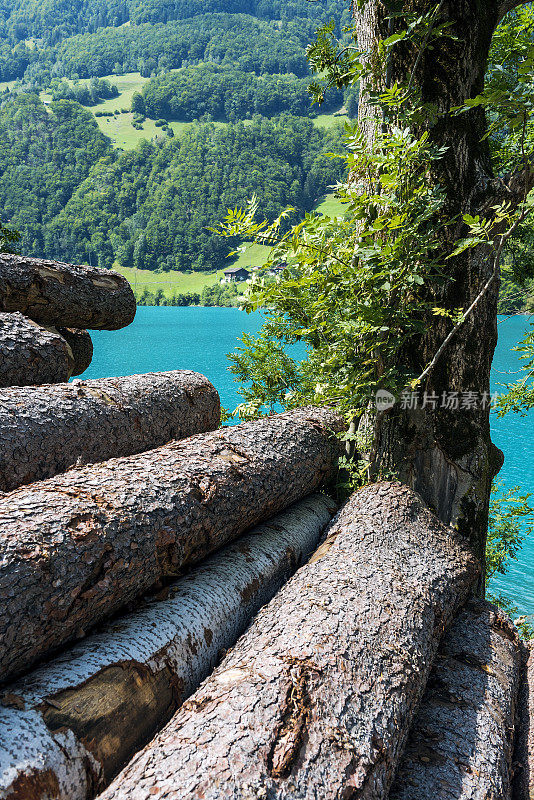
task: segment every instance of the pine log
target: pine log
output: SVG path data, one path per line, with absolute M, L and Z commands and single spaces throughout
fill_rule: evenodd
M 530 642 L 524 646 L 523 657 L 523 665 L 520 684 L 518 708 L 516 723 L 516 739 L 514 757 L 513 800 L 534 800 L 534 645 Z
M 231 648 L 250 620 L 313 551 L 335 508 L 332 502 L 320 495 L 312 495 L 223 549 L 169 588 L 167 599 L 146 604 L 137 612 L 106 626 L 102 631 L 75 646 L 71 651 L 7 688 L 0 700 L 0 799 L 16 796 L 17 800 L 42 800 L 37 788 L 48 783 L 53 774 L 58 790 L 45 796 L 50 800 L 86 800 L 105 787 L 134 754 L 170 719 L 182 701 L 193 692 L 215 666 L 221 651 Z
M 93 355 L 93 345 L 90 334 L 85 330 L 81 330 L 74 328 L 58 328 L 58 332 L 65 340 L 71 349 L 74 363 L 72 374 L 73 377 L 80 375 L 90 366 Z
M 65 340 L 55 331 L 46 329 L 19 313 L 0 313 L 0 388 L 15 386 L 27 386 L 68 381 L 73 367 L 73 358 Z
M 189 371 L 171 372 L 92 380 L 28 388 L 13 388 L 3 392 L 0 407 L 0 491 L 9 491 L 21 485 L 44 479 L 65 471 L 75 464 L 86 464 L 147 451 L 173 440 L 216 429 L 220 422 L 220 403 L 218 393 L 205 376 Z
M 479 568 L 466 543 L 434 517 L 415 493 L 399 484 L 382 482 L 355 493 L 332 524 L 328 536 L 309 561 L 264 608 L 224 661 L 189 699 L 152 743 L 130 763 L 102 796 L 102 800 L 153 800 L 154 795 L 168 800 L 268 798 L 272 800 L 321 800 L 357 798 L 364 800 L 385 800 L 443 631 L 479 576 Z
M 472 600 L 461 612 L 443 639 L 417 716 L 409 736 L 408 744 L 397 774 L 389 800 L 510 800 L 513 762 L 514 726 L 522 658 L 522 649 L 517 632 L 508 618 L 498 608 L 487 602 Z
M 125 278 L 118 273 L 103 269 L 8 254 L 0 254 L 0 311 L 12 312 L 17 311 L 44 325 L 67 327 L 115 330 L 129 325 L 134 319 L 136 307 L 133 291 Z
M 326 409 L 306 408 L 175 442 L 145 453 L 78 468 L 0 497 L 0 678 L 28 669 L 31 664 L 118 610 L 162 580 L 178 576 L 184 569 L 243 533 L 246 529 L 272 516 L 313 491 L 333 475 L 340 442 L 330 431 L 344 426 L 339 417 Z

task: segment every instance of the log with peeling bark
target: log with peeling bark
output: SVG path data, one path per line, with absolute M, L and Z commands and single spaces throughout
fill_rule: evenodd
M 522 660 L 522 649 L 517 632 L 507 616 L 489 602 L 472 600 L 460 613 L 442 640 L 419 711 L 409 736 L 407 748 L 401 762 L 389 800 L 510 800 L 513 770 L 514 724 Z
M 90 366 L 93 355 L 93 345 L 90 334 L 85 330 L 81 330 L 74 328 L 58 328 L 58 333 L 65 339 L 71 350 L 74 364 L 72 372 L 73 377 L 80 375 Z
M 169 587 L 166 599 L 147 603 L 141 610 L 110 624 L 65 654 L 4 690 L 0 697 L 0 799 L 40 800 L 43 787 L 48 788 L 47 800 L 86 800 L 102 790 L 126 763 L 167 722 L 183 700 L 193 692 L 214 667 L 221 651 L 231 647 L 258 609 L 267 602 L 314 549 L 336 506 L 324 496 L 313 494 L 214 555 L 188 575 Z M 52 781 L 56 789 L 48 790 Z
M 0 388 L 15 386 L 29 386 L 47 383 L 55 383 L 67 381 L 71 375 L 74 364 L 72 354 L 66 342 L 56 331 L 47 329 L 41 326 L 19 313 L 0 313 Z
M 216 429 L 220 423 L 220 400 L 217 392 L 207 378 L 190 370 L 81 381 L 65 384 L 10 389 L 3 392 L 0 405 L 0 491 L 9 491 L 19 486 L 47 478 L 67 470 L 77 463 L 87 464 L 146 451 L 175 440 Z
M 343 429 L 343 420 L 327 409 L 305 408 L 168 444 L 149 452 L 74 469 L 62 475 L 12 491 L 0 498 L 0 678 L 21 671 L 127 604 L 162 580 L 178 576 L 188 566 L 315 490 L 334 475 L 340 441 L 330 431 Z
M 8 254 L 0 254 L 0 311 L 12 312 L 17 311 L 44 325 L 67 327 L 115 330 L 129 325 L 135 318 L 136 304 L 132 288 L 120 273 L 98 268 Z
M 151 800 L 155 796 L 168 800 L 268 798 L 272 800 L 325 800 L 345 798 L 385 800 L 443 631 L 477 579 L 480 568 L 465 542 L 433 516 L 414 492 L 399 484 L 382 482 L 355 493 L 333 522 L 327 537 L 309 561 L 264 608 L 224 661 L 189 699 L 160 734 L 130 764 L 102 795 L 102 800 Z

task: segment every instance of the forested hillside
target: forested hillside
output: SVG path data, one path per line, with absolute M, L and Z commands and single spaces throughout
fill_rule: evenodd
M 325 150 L 339 145 L 339 137 L 315 129 L 309 120 L 282 117 L 275 122 L 259 118 L 250 125 L 239 123 L 216 129 L 212 124 L 199 124 L 182 137 L 167 142 L 145 143 L 133 151 L 99 163 L 60 213 L 46 229 L 45 250 L 50 255 L 76 261 L 97 260 L 101 266 L 110 267 L 115 259 L 124 265 L 147 269 L 211 270 L 216 265 L 223 265 L 232 243 L 213 234 L 206 227 L 223 218 L 229 206 L 243 204 L 255 192 L 258 196 L 261 215 L 273 219 L 289 204 L 303 212 L 311 209 L 317 197 L 341 175 L 339 163 L 323 154 Z
M 127 22 L 136 25 L 146 22 L 153 23 L 185 19 L 212 12 L 243 13 L 269 20 L 307 19 L 319 24 L 331 18 L 339 25 L 344 18 L 348 22 L 344 0 L 318 0 L 312 3 L 307 0 L 231 0 L 69 0 L 1 0 L 0 5 L 0 37 L 15 43 L 30 38 L 42 38 L 45 43 L 53 43 L 77 33 L 93 32 L 100 28 L 120 26 Z
M 311 79 L 305 48 L 319 25 L 335 17 L 338 32 L 349 11 L 341 0 L 292 0 L 192 0 L 120 0 L 0 0 L 0 172 L 0 219 L 10 221 L 22 234 L 21 250 L 32 255 L 141 269 L 212 271 L 227 265 L 227 253 L 236 245 L 208 231 L 228 210 L 257 194 L 260 215 L 272 219 L 291 204 L 296 218 L 311 210 L 343 175 L 341 161 L 326 154 L 342 150 L 342 126 L 329 117 L 315 126 L 312 118 L 339 110 L 345 101 L 354 114 L 355 96 L 332 90 L 321 108 L 312 105 L 308 89 Z
M 46 226 L 62 209 L 69 200 L 73 192 L 87 176 L 91 168 L 98 160 L 112 152 L 111 144 L 100 131 L 92 115 L 78 104 L 67 101 L 52 103 L 48 111 L 35 95 L 20 95 L 11 102 L 5 103 L 0 110 L 0 206 L 4 219 L 12 219 L 23 233 L 25 250 L 39 256 L 44 252 L 44 233 Z

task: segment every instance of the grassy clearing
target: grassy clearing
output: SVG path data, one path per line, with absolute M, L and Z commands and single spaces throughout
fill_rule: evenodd
M 154 121 L 147 118 L 140 131 L 132 126 L 133 116 L 131 112 L 111 117 L 97 117 L 96 120 L 102 132 L 111 139 L 113 145 L 121 149 L 129 150 L 135 148 L 142 139 L 151 140 L 157 137 L 163 139 L 167 138 L 166 134 L 160 128 L 156 126 Z M 169 124 L 176 136 L 186 130 L 192 123 L 173 122 Z M 90 110 L 103 110 L 103 104 L 95 107 Z
M 171 271 L 159 273 L 147 270 L 139 270 L 132 268 L 115 265 L 113 269 L 125 276 L 138 296 L 145 288 L 154 294 L 160 288 L 168 298 L 176 294 L 182 294 L 190 292 L 196 292 L 200 293 L 205 286 L 210 286 L 220 281 L 223 276 L 223 269 L 210 272 L 200 272 L 186 273 L 178 271 Z M 245 252 L 240 254 L 239 258 L 234 261 L 228 260 L 228 266 L 236 266 L 248 268 L 255 266 L 261 266 L 267 258 L 270 248 L 262 245 L 250 244 Z
M 122 108 L 130 108 L 133 95 L 136 91 L 140 92 L 145 84 L 150 79 L 144 77 L 138 72 L 124 74 L 121 76 L 111 75 L 103 76 L 111 83 L 117 86 L 119 92 L 119 96 L 105 100 L 90 110 L 109 111 L 113 112 Z
M 228 266 L 237 267 L 241 267 L 248 269 L 251 267 L 258 267 L 263 265 L 267 259 L 271 248 L 264 245 L 253 243 L 246 243 L 246 250 L 240 254 L 236 260 L 232 262 L 228 258 Z
M 108 75 L 104 77 L 117 86 L 119 93 L 118 97 L 106 99 L 97 105 L 86 109 L 93 113 L 102 112 L 114 113 L 128 108 L 128 113 L 121 113 L 112 117 L 101 116 L 95 117 L 98 125 L 102 132 L 111 139 L 112 144 L 116 147 L 127 150 L 134 149 L 142 139 L 151 140 L 157 137 L 165 139 L 166 135 L 160 128 L 156 127 L 154 120 L 146 119 L 141 130 L 133 128 L 133 114 L 129 111 L 133 95 L 136 91 L 140 92 L 145 84 L 149 79 L 143 77 L 138 71 L 120 76 Z M 170 124 L 176 136 L 181 134 L 194 123 L 172 122 Z M 40 98 L 45 102 L 50 102 L 52 97 L 43 91 Z M 86 84 L 88 80 L 81 80 L 80 84 Z M 72 85 L 73 81 L 67 81 Z
M 321 114 L 314 118 L 313 122 L 316 127 L 320 127 L 328 129 L 343 125 L 345 121 L 349 121 L 348 115 Z
M 344 216 L 346 212 L 347 206 L 340 201 L 332 192 L 319 199 L 319 200 L 314 209 L 315 210 L 329 217 Z
M 204 287 L 219 282 L 223 275 L 223 271 L 185 273 L 178 271 L 171 271 L 158 273 L 147 270 L 140 270 L 115 265 L 113 269 L 125 276 L 137 295 L 145 289 L 153 293 L 161 288 L 167 297 L 171 297 L 175 294 L 181 294 L 191 292 L 201 292 Z

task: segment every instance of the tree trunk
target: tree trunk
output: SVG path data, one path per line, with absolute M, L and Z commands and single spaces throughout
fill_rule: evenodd
M 102 800 L 149 800 L 158 795 L 168 800 L 269 798 L 275 800 L 385 799 L 443 631 L 477 579 L 479 567 L 464 541 L 443 526 L 412 491 L 396 483 L 374 484 L 354 494 L 330 527 L 328 536 L 309 561 L 259 615 L 225 660 L 192 696 L 157 738 L 131 762 L 102 796 Z
M 169 444 L 149 452 L 80 468 L 0 497 L 0 678 L 28 669 L 31 664 L 114 613 L 162 580 L 178 576 L 186 565 L 191 565 L 241 534 L 248 528 L 272 516 L 313 491 L 333 476 L 340 443 L 330 430 L 341 430 L 343 422 L 327 409 L 306 408 Z
M 510 800 L 515 716 L 522 660 L 522 648 L 516 630 L 506 616 L 490 603 L 472 601 L 464 608 L 443 639 L 417 716 L 409 736 L 407 749 L 401 762 L 389 800 L 482 800 Z
M 73 382 L 68 384 L 27 388 L 13 388 L 3 392 L 0 408 L 0 491 L 10 491 L 18 486 L 51 477 L 81 463 L 87 464 L 146 451 L 173 440 L 216 429 L 220 422 L 220 403 L 218 394 L 210 382 L 202 375 L 187 371 L 172 372 Z
M 455 336 L 419 390 L 437 398 L 437 407 L 428 406 L 412 410 L 397 405 L 377 419 L 375 471 L 391 472 L 420 493 L 442 521 L 451 524 L 470 537 L 480 559 L 484 558 L 491 481 L 502 465 L 502 455 L 490 440 L 488 397 L 491 362 L 497 339 L 496 316 L 498 281 L 493 281 L 490 289 Z M 461 221 L 445 230 L 442 241 L 444 256 L 451 251 L 452 242 L 465 233 L 461 215 L 483 213 L 502 198 L 492 194 L 495 184 L 487 139 L 483 138 L 488 126 L 481 106 L 454 118 L 447 112 L 483 90 L 485 70 L 492 34 L 503 14 L 516 3 L 467 0 L 443 0 L 435 23 L 451 23 L 449 30 L 458 40 L 443 36 L 424 52 L 413 74 L 413 85 L 421 90 L 422 102 L 435 104 L 439 118 L 430 130 L 431 141 L 447 150 L 431 179 L 442 186 L 447 198 L 446 215 Z M 447 261 L 447 272 L 452 278 L 441 286 L 427 288 L 432 305 L 450 309 L 467 308 L 494 271 L 490 250 L 482 247 Z M 417 376 L 423 372 L 452 327 L 450 319 L 434 316 L 426 321 L 425 333 L 406 348 L 398 366 Z M 405 27 L 401 19 L 387 20 L 384 2 L 371 0 L 354 12 L 359 44 L 371 57 L 378 41 L 392 33 L 391 25 Z M 400 45 L 390 60 L 387 81 L 405 80 L 414 68 L 417 54 Z M 477 408 L 441 408 L 443 393 L 458 392 L 461 404 L 465 392 L 476 392 Z M 359 115 L 369 143 L 375 128 L 364 84 Z M 429 11 L 427 0 L 410 2 L 410 12 Z
M 54 326 L 113 330 L 127 326 L 133 321 L 137 309 L 132 289 L 124 277 L 115 272 L 97 268 L 0 253 L 0 311 L 19 311 L 39 323 Z
M 73 358 L 67 343 L 58 333 L 40 326 L 19 313 L 0 313 L 0 388 L 15 386 L 30 386 L 68 381 L 73 367 Z
M 0 710 L 0 737 L 1 759 L 0 797 L 16 796 L 17 800 L 39 800 L 38 787 L 55 777 L 57 788 L 46 800 L 86 800 L 104 789 L 126 763 L 167 722 L 183 700 L 192 693 L 213 668 L 221 652 L 231 647 L 258 609 L 267 602 L 313 550 L 335 507 L 322 495 L 308 497 L 218 553 L 169 588 L 165 601 L 147 603 L 141 611 L 106 626 L 104 630 L 74 647 L 71 651 L 6 689 Z
M 93 344 L 90 335 L 87 331 L 74 328 L 59 328 L 58 332 L 65 340 L 71 349 L 74 362 L 72 377 L 80 375 L 90 366 L 93 355 Z

